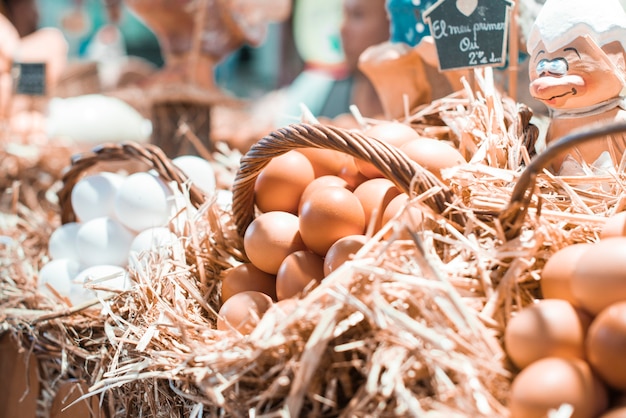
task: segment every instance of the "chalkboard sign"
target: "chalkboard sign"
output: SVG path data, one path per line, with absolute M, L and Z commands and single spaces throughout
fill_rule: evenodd
M 25 63 L 13 62 L 12 73 L 14 81 L 14 90 L 16 94 L 19 94 L 35 96 L 43 96 L 46 92 L 46 63 Z
M 440 0 L 424 13 L 424 20 L 428 22 L 431 34 L 434 39 L 439 59 L 439 67 L 440 71 L 463 68 L 486 66 L 504 66 L 506 59 L 506 47 L 510 13 L 513 3 L 509 0 Z

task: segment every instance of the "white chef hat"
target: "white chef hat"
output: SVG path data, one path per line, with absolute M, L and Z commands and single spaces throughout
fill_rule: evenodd
M 581 35 L 590 35 L 598 45 L 602 46 L 614 41 L 620 41 L 626 51 L 626 11 L 619 0 L 547 0 L 538 15 L 530 31 L 527 44 L 528 51 L 534 51 L 539 41 L 543 41 L 546 48 L 551 52 L 570 43 Z

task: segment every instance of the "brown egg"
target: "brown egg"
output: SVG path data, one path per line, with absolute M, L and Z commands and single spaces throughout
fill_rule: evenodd
M 311 282 L 318 283 L 324 278 L 323 267 L 323 259 L 320 255 L 307 250 L 302 251 L 297 251 L 287 256 L 281 265 L 276 276 L 276 293 L 279 300 L 284 300 L 299 295 Z
M 391 180 L 384 178 L 376 178 L 367 180 L 360 185 L 353 191 L 354 195 L 358 198 L 362 205 L 365 213 L 366 229 L 372 235 L 379 231 L 382 224 L 383 214 L 385 209 L 392 199 L 402 193 Z
M 571 287 L 571 279 L 579 259 L 582 253 L 593 245 L 589 243 L 582 243 L 578 244 L 574 244 L 564 247 L 552 254 L 545 264 L 542 270 L 540 283 L 542 294 L 544 299 L 550 299 L 554 298 L 566 300 L 575 306 L 579 306 L 578 300 L 574 297 Z
M 339 173 L 338 176 L 344 179 L 348 184 L 350 190 L 354 190 L 357 186 L 369 178 L 365 176 L 359 171 L 356 165 L 354 158 L 350 158 L 345 162 L 343 167 Z M 378 177 L 382 177 L 382 173 L 381 175 Z
M 554 357 L 548 357 L 534 362 L 520 372 L 515 378 L 512 384 L 509 398 L 510 418 L 538 418 L 548 417 L 548 410 L 555 410 L 565 403 L 572 405 L 574 409 L 571 418 L 593 418 L 606 409 L 608 399 L 606 390 L 585 361 L 579 359 Z
M 373 137 L 396 147 L 398 147 L 411 140 L 420 138 L 420 136 L 416 131 L 416 130 L 409 125 L 398 121 L 384 121 L 384 122 L 373 124 L 364 130 L 364 134 L 368 136 Z
M 574 308 L 569 302 L 558 299 L 545 299 L 524 308 L 511 318 L 505 330 L 505 348 L 509 357 L 516 366 L 521 369 L 542 358 L 554 356 L 562 357 L 585 358 L 584 340 L 591 318 L 579 309 Z
M 600 237 L 602 239 L 611 237 L 615 237 L 626 236 L 626 211 L 623 211 L 611 216 L 607 218 L 605 223 L 601 230 Z
M 420 138 L 420 135 L 411 127 L 407 124 L 396 121 L 386 121 L 381 123 L 375 124 L 362 131 L 367 136 L 372 137 L 398 148 L 409 141 Z M 355 163 L 360 172 L 367 178 L 372 178 L 383 177 L 382 173 L 373 165 L 369 162 L 354 158 Z
M 307 157 L 313 166 L 315 177 L 319 177 L 327 175 L 338 175 L 344 166 L 345 162 L 350 156 L 342 152 L 330 149 L 308 148 L 299 148 L 296 150 Z
M 221 295 L 222 304 L 235 294 L 245 291 L 258 291 L 266 294 L 276 301 L 276 279 L 274 275 L 264 272 L 251 263 L 243 263 L 226 271 L 222 280 Z
M 324 276 L 327 276 L 335 270 L 345 262 L 351 259 L 367 242 L 369 238 L 364 235 L 349 235 L 338 240 L 329 248 L 324 259 Z
M 261 212 L 282 211 L 296 214 L 302 193 L 308 184 L 316 177 L 313 166 L 306 156 L 295 150 L 291 150 L 270 160 L 268 164 L 260 171 L 256 179 L 254 189 L 256 205 Z
M 299 218 L 299 224 L 301 236 L 307 248 L 322 256 L 324 256 L 333 243 L 343 237 L 350 235 L 363 234 L 365 226 L 365 214 L 359 199 L 350 191 L 341 187 L 331 186 L 333 187 L 321 188 L 313 191 L 307 200 L 303 202 Z
M 308 199 L 308 196 L 315 190 L 320 187 L 324 188 L 325 187 L 335 186 L 342 187 L 349 189 L 349 186 L 346 180 L 338 176 L 332 175 L 324 175 L 313 180 L 305 189 L 302 194 L 299 207 L 299 212 L 303 202 Z
M 611 305 L 598 314 L 590 326 L 586 342 L 586 350 L 589 361 L 593 368 L 608 385 L 619 390 L 626 391 L 626 300 Z
M 279 317 L 285 318 L 294 313 L 298 307 L 298 303 L 299 303 L 298 299 L 294 298 L 287 298 L 289 299 L 278 300 L 274 305 L 274 309 L 276 313 Z
M 594 316 L 613 303 L 626 300 L 626 237 L 610 237 L 597 242 L 581 254 L 571 279 L 571 285 L 572 293 L 582 307 Z
M 245 253 L 249 259 L 256 267 L 265 272 L 271 274 L 276 274 L 280 265 L 286 256 L 295 251 L 304 249 L 306 248 L 301 236 L 299 229 L 299 220 L 297 216 L 290 213 L 278 211 L 274 211 L 264 213 L 255 218 L 248 227 L 245 232 L 243 241 Z
M 270 297 L 264 293 L 253 291 L 245 291 L 234 295 L 225 302 L 220 308 L 217 323 L 217 330 L 227 330 L 233 328 L 244 334 L 248 334 L 252 332 L 266 311 L 271 307 L 273 303 Z
M 461 153 L 455 148 L 443 141 L 431 138 L 424 137 L 407 142 L 399 148 L 411 159 L 416 162 L 421 166 L 434 174 L 441 179 L 441 170 L 453 167 L 462 164 L 466 162 Z
M 401 193 L 390 201 L 383 213 L 382 222 L 381 226 L 386 224 L 392 220 L 395 216 L 399 215 L 398 220 L 401 224 L 403 228 L 399 233 L 398 239 L 411 239 L 411 234 L 405 229 L 408 228 L 412 231 L 417 231 L 420 227 L 424 219 L 423 213 L 417 206 L 409 204 L 409 196 L 405 193 Z M 392 235 L 391 231 L 384 236 L 388 238 Z M 399 216 L 400 210 L 405 210 L 400 214 Z

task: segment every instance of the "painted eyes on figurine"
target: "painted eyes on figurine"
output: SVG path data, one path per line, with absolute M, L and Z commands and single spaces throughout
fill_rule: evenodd
M 539 76 L 543 76 L 548 74 L 555 76 L 562 76 L 567 74 L 568 69 L 568 65 L 567 61 L 563 58 L 557 58 L 552 60 L 543 59 L 538 62 L 536 68 L 536 72 Z

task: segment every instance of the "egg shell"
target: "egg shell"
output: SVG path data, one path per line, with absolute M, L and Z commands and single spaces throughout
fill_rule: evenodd
M 579 243 L 570 245 L 562 248 L 551 255 L 546 262 L 541 272 L 541 276 L 540 285 L 543 298 L 548 299 L 556 298 L 566 300 L 575 306 L 579 306 L 578 299 L 572 294 L 571 281 L 577 264 L 583 252 L 590 248 L 594 244 L 588 243 Z
M 120 222 L 128 228 L 137 232 L 153 227 L 165 226 L 169 220 L 173 199 L 173 191 L 162 179 L 146 172 L 138 172 L 127 176 L 119 189 L 115 199 L 115 213 Z
M 181 155 L 172 159 L 172 163 L 178 167 L 189 179 L 191 183 L 195 185 L 205 196 L 211 196 L 215 193 L 216 187 L 216 178 L 214 169 L 210 162 L 198 156 L 192 155 Z
M 508 323 L 505 330 L 505 348 L 509 357 L 518 368 L 523 368 L 542 358 L 554 356 L 561 357 L 585 358 L 584 341 L 591 318 L 579 309 L 574 308 L 569 302 L 558 299 L 545 299 L 521 309 Z
M 589 361 L 594 369 L 607 384 L 616 389 L 626 391 L 626 301 L 611 304 L 597 315 L 590 326 L 586 342 L 586 350 Z
M 273 301 L 277 301 L 276 292 L 276 276 L 262 271 L 251 263 L 244 263 L 227 270 L 224 275 L 221 281 L 221 299 L 223 303 L 235 294 L 246 291 L 258 291 L 266 294 L 271 297 Z
M 565 403 L 572 405 L 574 410 L 571 418 L 593 418 L 606 409 L 608 401 L 606 389 L 585 361 L 579 359 L 554 357 L 547 357 L 534 362 L 520 372 L 513 381 L 509 397 L 510 418 L 528 418 L 547 417 L 550 410 L 555 410 Z
M 281 264 L 276 276 L 276 293 L 278 300 L 284 300 L 298 295 L 308 286 L 312 283 L 319 283 L 324 277 L 324 260 L 320 255 L 307 250 L 303 250 L 294 252 L 288 255 Z
M 372 235 L 379 231 L 383 222 L 383 214 L 387 206 L 394 198 L 402 193 L 391 180 L 384 178 L 370 179 L 360 184 L 353 192 L 355 196 L 359 199 L 364 210 L 366 229 L 369 235 Z
M 288 212 L 278 211 L 272 211 L 261 214 L 252 221 L 245 231 L 243 240 L 244 250 L 249 260 L 258 268 L 267 273 L 275 275 L 282 262 L 286 256 L 295 251 L 301 250 L 306 248 L 301 236 L 299 229 L 299 220 L 297 216 Z
M 421 166 L 434 174 L 442 180 L 441 170 L 457 166 L 466 162 L 461 153 L 455 148 L 443 141 L 431 138 L 422 137 L 403 144 L 400 148 L 410 159 L 416 162 Z
M 273 303 L 270 297 L 262 292 L 250 291 L 244 291 L 234 295 L 224 302 L 219 311 L 219 315 L 217 321 L 217 329 L 224 331 L 233 328 L 245 335 L 252 332 L 266 311 L 271 307 Z
M 626 236 L 626 210 L 613 215 L 607 218 L 601 230 L 600 235 L 600 239 L 605 239 L 611 237 L 622 237 Z
M 332 186 L 333 187 L 321 188 L 313 191 L 307 200 L 303 202 L 299 218 L 299 227 L 302 238 L 306 247 L 320 255 L 324 256 L 330 247 L 339 239 L 345 236 L 363 234 L 365 226 L 365 213 L 359 199 L 351 192 L 345 188 Z
M 626 300 L 626 237 L 610 237 L 597 242 L 581 254 L 571 279 L 571 285 L 572 293 L 582 307 L 594 316 L 613 303 Z
M 78 260 L 76 241 L 76 237 L 81 224 L 77 222 L 70 222 L 61 225 L 54 230 L 50 236 L 48 243 L 48 252 L 51 259 L 69 259 Z
M 369 238 L 364 235 L 350 235 L 337 240 L 329 249 L 324 258 L 324 276 L 327 276 L 338 268 L 347 261 L 351 260 L 356 253 L 366 244 Z
M 72 209 L 80 222 L 85 222 L 100 217 L 107 216 L 114 217 L 115 213 L 114 209 L 116 196 L 119 189 L 124 181 L 124 177 L 118 174 L 109 172 L 100 172 L 102 173 L 90 174 L 80 179 L 74 186 L 71 191 L 70 197 Z
M 410 125 L 397 121 L 386 121 L 372 125 L 364 130 L 363 134 L 398 148 L 409 141 L 420 138 L 420 136 Z M 355 157 L 354 161 L 357 168 L 367 178 L 374 178 L 383 177 L 383 174 L 374 165 L 367 161 Z
M 52 287 L 60 296 L 69 298 L 71 289 L 72 282 L 80 270 L 80 265 L 78 261 L 71 259 L 54 259 L 43 265 L 39 272 L 38 279 L 38 288 L 40 292 L 52 298 L 56 297 L 52 291 L 48 287 Z
M 77 248 L 77 253 L 82 265 L 88 267 L 96 265 L 109 264 L 121 266 L 125 266 L 128 262 L 129 251 L 135 234 L 115 219 L 108 217 L 100 217 L 81 224 L 76 236 Z
M 386 206 L 382 216 L 381 225 L 385 225 L 393 219 L 396 218 L 399 226 L 401 228 L 398 232 L 398 239 L 412 239 L 411 235 L 407 229 L 407 228 L 411 231 L 418 231 L 424 220 L 424 216 L 422 210 L 415 205 L 409 203 L 409 196 L 405 193 L 401 193 L 393 198 Z M 390 231 L 384 237 L 389 238 L 394 232 Z
M 330 149 L 314 148 L 298 148 L 296 150 L 306 156 L 311 163 L 314 170 L 314 174 L 315 178 L 327 175 L 336 175 L 340 172 L 349 156 L 342 152 Z
M 254 185 L 255 204 L 261 212 L 280 211 L 297 214 L 301 196 L 307 185 L 313 181 L 315 177 L 313 166 L 306 156 L 296 150 L 291 150 L 270 160 L 266 166 L 259 172 Z
M 338 176 L 332 175 L 326 175 L 319 177 L 315 178 L 304 190 L 301 196 L 298 212 L 299 213 L 301 209 L 303 202 L 307 200 L 311 193 L 318 188 L 323 188 L 333 186 L 342 187 L 351 190 L 346 180 Z

